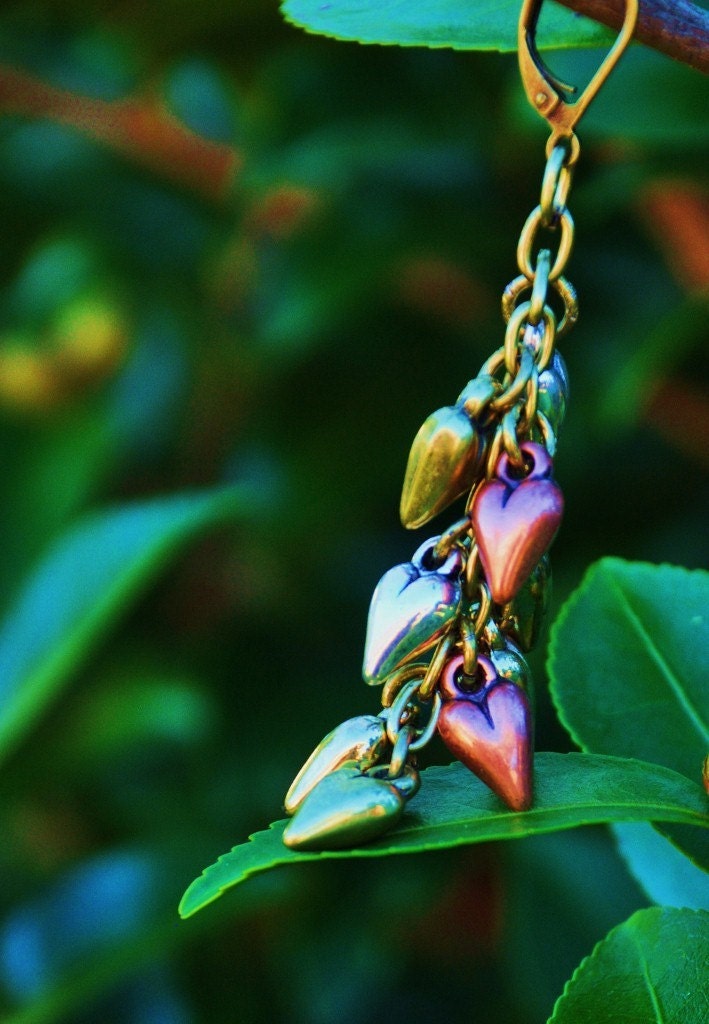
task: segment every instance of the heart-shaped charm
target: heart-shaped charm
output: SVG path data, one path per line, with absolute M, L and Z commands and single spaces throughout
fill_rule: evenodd
M 410 452 L 405 475 L 400 506 L 401 523 L 408 529 L 415 529 L 425 524 L 472 487 L 479 469 L 484 446 L 479 432 L 463 410 L 453 407 L 444 407 L 429 416 L 416 435 Z
M 290 849 L 301 850 L 338 849 L 361 844 L 377 838 L 398 822 L 403 813 L 407 799 L 415 790 L 415 769 L 407 767 L 403 776 L 396 780 L 362 773 L 356 764 L 348 763 L 320 781 L 306 798 L 284 830 L 283 841 Z
M 490 650 L 489 657 L 500 680 L 510 682 L 519 687 L 529 694 L 532 690 L 532 680 L 530 668 L 522 654 L 511 641 L 507 640 L 502 648 Z
M 439 538 L 435 537 L 422 544 L 410 562 L 394 567 L 383 576 L 376 588 L 370 605 L 364 653 L 363 676 L 366 683 L 376 685 L 382 682 L 399 666 L 414 659 L 438 641 L 458 614 L 461 596 L 460 572 L 462 565 L 462 554 L 455 548 L 438 568 L 430 564 L 432 552 Z
M 502 604 L 511 601 L 530 575 L 552 542 L 560 524 L 563 512 L 563 494 L 551 477 L 552 461 L 544 447 L 533 442 L 524 442 L 520 447 L 525 460 L 530 466 L 527 475 L 521 478 L 515 475 L 507 453 L 501 457 L 496 470 L 496 477 L 482 485 L 476 495 L 472 510 L 472 521 L 481 561 L 493 600 Z
M 551 365 L 541 372 L 538 379 L 538 394 L 537 405 L 538 411 L 544 414 L 548 420 L 555 434 L 558 434 L 564 418 L 568 399 L 569 387 L 568 372 L 563 358 L 559 352 L 555 352 Z
M 495 670 L 498 677 L 513 683 L 526 691 L 531 696 L 533 689 L 532 678 L 530 668 L 517 644 L 506 632 L 501 631 L 499 624 L 491 617 L 485 625 L 481 639 L 485 651 Z
M 362 715 L 341 723 L 324 738 L 305 763 L 291 785 L 285 799 L 286 814 L 292 815 L 316 785 L 325 777 L 349 761 L 355 761 L 363 771 L 380 762 L 388 743 L 385 722 L 382 718 L 369 715 Z
M 483 656 L 478 656 L 478 671 L 481 676 L 474 681 L 478 688 L 466 687 L 462 655 L 448 661 L 441 678 L 440 691 L 443 701 L 438 721 L 438 730 L 448 749 L 495 792 L 511 810 L 521 811 L 530 807 L 532 800 L 532 767 L 533 757 L 531 713 L 527 697 L 521 688 L 499 677 L 491 661 Z

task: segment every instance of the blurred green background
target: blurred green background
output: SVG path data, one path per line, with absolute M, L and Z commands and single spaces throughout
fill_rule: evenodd
M 600 829 L 448 853 L 299 868 L 256 879 L 186 923 L 177 918 L 179 896 L 207 863 L 277 817 L 293 774 L 322 735 L 349 715 L 376 711 L 379 697 L 359 681 L 368 598 L 383 571 L 409 557 L 427 533 L 408 536 L 398 523 L 399 491 L 409 444 L 427 414 L 454 399 L 503 337 L 498 297 L 514 275 L 518 232 L 539 196 L 546 131 L 525 106 L 513 57 L 363 46 L 307 36 L 282 23 L 274 0 L 133 3 L 25 2 L 5 3 L 0 16 L 0 411 L 2 557 L 0 561 L 0 705 L 15 669 L 17 608 L 24 608 L 29 654 L 47 644 L 56 616 L 91 590 L 93 567 L 108 555 L 119 563 L 126 534 L 86 527 L 84 554 L 60 570 L 47 556 L 89 511 L 175 494 L 243 483 L 247 496 L 238 514 L 196 529 L 115 605 L 96 634 L 78 638 L 70 661 L 54 663 L 55 690 L 5 752 L 0 779 L 0 1011 L 5 1021 L 152 1024 L 280 1021 L 307 1024 L 493 1020 L 522 1024 L 544 1020 L 574 967 L 610 927 L 647 902 L 624 866 L 610 833 Z M 601 554 L 700 566 L 705 560 L 709 403 L 705 391 L 709 236 L 707 83 L 696 73 L 636 47 L 583 124 L 582 157 L 569 204 L 577 223 L 577 246 L 568 275 L 580 292 L 581 321 L 561 347 L 570 368 L 572 397 L 556 463 L 568 510 L 554 550 L 555 608 Z M 543 687 L 545 638 L 533 659 L 538 695 L 538 748 L 570 749 Z M 554 69 L 578 82 L 596 66 L 597 53 L 553 55 Z M 434 742 L 423 763 L 449 759 Z

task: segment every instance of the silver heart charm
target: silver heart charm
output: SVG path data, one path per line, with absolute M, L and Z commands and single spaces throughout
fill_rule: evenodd
M 293 815 L 302 802 L 320 781 L 348 761 L 355 761 L 363 771 L 380 762 L 388 744 L 385 721 L 380 717 L 362 715 L 341 723 L 324 738 L 305 763 L 291 785 L 285 799 L 286 814 Z
M 541 372 L 538 379 L 538 411 L 544 414 L 549 421 L 555 434 L 558 433 L 564 419 L 569 391 L 569 383 L 568 372 L 563 358 L 559 352 L 555 352 L 551 365 Z
M 284 830 L 283 841 L 292 850 L 325 850 L 345 848 L 374 840 L 394 826 L 402 816 L 407 800 L 417 792 L 420 781 L 416 770 L 407 765 L 402 776 L 395 779 L 388 779 L 385 766 L 375 774 L 364 774 L 353 762 L 348 762 L 318 783 L 303 802 Z
M 363 669 L 365 683 L 376 685 L 382 682 L 398 667 L 414 659 L 436 643 L 447 630 L 458 614 L 461 597 L 460 573 L 462 566 L 462 554 L 455 548 L 443 563 L 436 567 L 431 564 L 432 551 L 440 537 L 434 537 L 421 545 L 410 562 L 394 567 L 383 576 L 373 594 L 369 612 Z

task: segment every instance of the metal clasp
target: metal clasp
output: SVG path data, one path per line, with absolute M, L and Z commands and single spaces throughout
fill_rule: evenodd
M 578 145 L 575 139 L 574 129 L 612 71 L 630 42 L 636 25 L 640 0 L 625 0 L 624 20 L 619 34 L 610 50 L 584 90 L 574 102 L 570 102 L 570 96 L 578 92 L 576 87 L 565 84 L 555 77 L 540 57 L 536 44 L 536 29 L 543 0 L 523 0 L 518 27 L 518 51 L 520 71 L 527 96 L 531 104 L 550 125 L 552 132 L 547 149 L 548 154 L 560 140 L 568 140 L 572 148 L 567 164 L 573 163 L 577 155 Z

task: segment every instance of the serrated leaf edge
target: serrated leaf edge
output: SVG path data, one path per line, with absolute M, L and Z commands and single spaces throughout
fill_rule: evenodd
M 559 641 L 559 634 L 571 612 L 593 584 L 597 576 L 605 571 L 609 572 L 610 577 L 614 578 L 613 567 L 617 567 L 620 575 L 623 570 L 635 568 L 653 570 L 669 569 L 687 576 L 698 575 L 709 575 L 704 569 L 691 569 L 665 562 L 655 563 L 644 561 L 631 561 L 613 556 L 606 556 L 589 566 L 577 587 L 564 603 L 551 627 L 546 665 L 551 698 L 559 720 L 581 751 L 593 753 L 581 740 L 568 719 L 558 687 L 558 682 L 555 668 Z
M 551 1016 L 547 1020 L 546 1024 L 557 1024 L 556 1015 L 561 1003 L 566 997 L 581 971 L 585 968 L 586 964 L 596 956 L 600 948 L 604 946 L 614 935 L 624 929 L 629 927 L 640 918 L 655 917 L 668 912 L 684 915 L 690 915 L 709 918 L 709 912 L 702 910 L 696 910 L 689 908 L 680 908 L 660 906 L 640 909 L 624 921 L 615 926 L 600 940 L 596 944 L 593 949 L 577 966 L 572 975 L 566 982 L 563 991 L 554 1004 Z
M 204 899 L 191 909 L 187 910 L 190 894 L 200 888 L 202 881 L 216 872 L 220 865 L 232 855 L 260 838 L 285 827 L 289 819 L 285 818 L 270 823 L 268 827 L 250 834 L 245 841 L 237 844 L 209 864 L 188 887 L 178 905 L 178 913 L 182 919 L 186 919 L 218 899 L 228 890 L 256 875 L 292 863 L 300 864 L 321 860 L 350 859 L 354 857 L 372 858 L 389 855 L 405 855 L 425 851 L 427 847 L 391 847 L 384 841 L 351 849 L 305 852 L 292 851 L 284 846 L 276 861 L 243 870 L 217 889 L 208 899 Z M 457 838 L 447 841 L 444 846 L 433 847 L 439 849 L 451 849 L 489 840 L 475 840 L 461 833 Z M 598 819 L 593 816 L 586 821 L 580 821 L 573 825 L 538 829 L 538 834 L 562 831 L 597 823 Z M 547 814 L 547 808 L 533 808 L 524 812 L 512 812 L 506 809 L 500 811 L 500 817 L 521 816 L 526 819 L 535 817 L 535 811 L 542 815 Z M 451 764 L 430 766 L 421 773 L 429 779 L 446 772 L 459 761 Z M 608 760 L 641 765 L 647 763 L 638 759 L 590 754 Z M 688 782 L 693 783 L 679 772 L 661 765 L 652 766 L 670 776 L 677 776 Z M 504 836 L 500 841 L 524 838 L 526 834 Z M 709 827 L 709 818 L 695 822 L 696 827 Z M 572 753 L 558 756 L 575 758 L 583 755 Z M 420 831 L 424 833 L 429 826 L 421 826 Z M 392 835 L 400 835 L 402 830 L 396 830 Z M 447 822 L 447 826 L 456 825 L 455 821 Z M 464 825 L 467 819 L 462 819 L 459 824 Z M 417 829 L 409 827 L 409 834 Z M 626 820 L 642 820 L 630 817 Z M 697 784 L 697 792 L 702 791 Z

